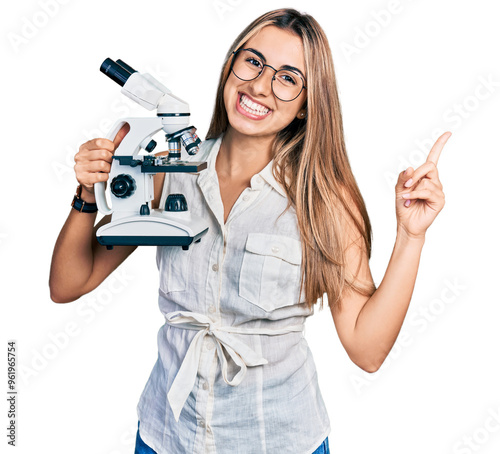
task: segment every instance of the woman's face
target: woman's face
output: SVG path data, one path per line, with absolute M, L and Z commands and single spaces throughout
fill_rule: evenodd
M 280 131 L 290 124 L 303 108 L 306 98 L 306 90 L 304 89 L 297 98 L 289 102 L 282 101 L 273 94 L 271 83 L 275 72 L 270 67 L 265 67 L 261 75 L 255 79 L 248 81 L 240 80 L 231 71 L 224 88 L 224 101 L 230 125 L 233 129 L 242 134 L 250 136 L 272 138 Z M 300 37 L 292 33 L 273 26 L 266 26 L 247 42 L 242 48 L 254 50 L 263 57 L 263 63 L 271 66 L 277 70 L 281 69 L 296 68 L 304 77 L 304 85 L 308 86 L 305 79 L 305 61 L 302 41 Z

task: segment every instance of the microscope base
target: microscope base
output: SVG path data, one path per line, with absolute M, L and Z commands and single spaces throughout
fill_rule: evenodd
M 209 230 L 207 229 L 194 237 L 152 237 L 136 236 L 134 237 L 130 236 L 126 237 L 120 236 L 105 236 L 97 237 L 98 242 L 102 245 L 105 245 L 108 249 L 112 249 L 115 246 L 129 245 L 144 246 L 181 246 L 186 251 L 192 243 L 201 241 L 201 237 Z
M 184 212 L 182 217 L 177 216 L 156 210 L 152 210 L 151 215 L 143 216 L 130 216 L 121 218 L 104 225 L 98 229 L 96 236 L 99 243 L 110 249 L 114 246 L 130 245 L 143 246 L 182 246 L 183 249 L 188 249 L 193 242 L 198 242 L 207 233 L 208 229 L 206 223 L 202 219 Z

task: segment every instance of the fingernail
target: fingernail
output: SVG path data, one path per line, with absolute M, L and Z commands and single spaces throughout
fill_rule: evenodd
M 406 199 L 407 198 L 409 198 L 409 193 L 403 193 L 401 196 Z
M 408 171 L 408 169 L 406 169 L 404 173 L 404 175 L 407 175 Z
M 412 202 L 410 201 L 412 200 L 406 200 L 404 204 L 407 208 L 410 204 Z
M 404 186 L 406 187 L 410 187 L 413 183 L 413 179 L 411 177 L 405 184 Z

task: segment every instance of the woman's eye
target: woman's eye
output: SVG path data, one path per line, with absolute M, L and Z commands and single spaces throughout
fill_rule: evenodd
M 247 61 L 249 64 L 258 68 L 262 67 L 261 66 L 261 62 L 259 60 L 252 58 L 248 58 Z
M 297 79 L 288 73 L 279 73 L 279 77 L 282 83 L 289 85 L 296 85 L 297 83 Z

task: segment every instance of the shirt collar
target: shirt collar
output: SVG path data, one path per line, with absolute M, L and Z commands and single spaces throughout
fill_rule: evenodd
M 255 181 L 256 177 L 260 176 L 266 182 L 283 197 L 287 197 L 286 193 L 283 187 L 278 183 L 273 174 L 272 169 L 273 164 L 274 160 L 271 160 L 266 166 L 266 167 L 257 174 L 253 176 L 251 181 Z M 207 173 L 216 176 L 215 164 L 218 153 L 219 152 L 223 136 L 222 134 L 219 138 L 215 139 L 209 151 L 208 157 L 206 158 L 207 164 Z
M 282 196 L 286 198 L 287 196 L 285 191 L 283 187 L 278 183 L 273 174 L 272 168 L 274 160 L 271 160 L 268 164 L 258 175 L 259 175 L 269 184 Z

